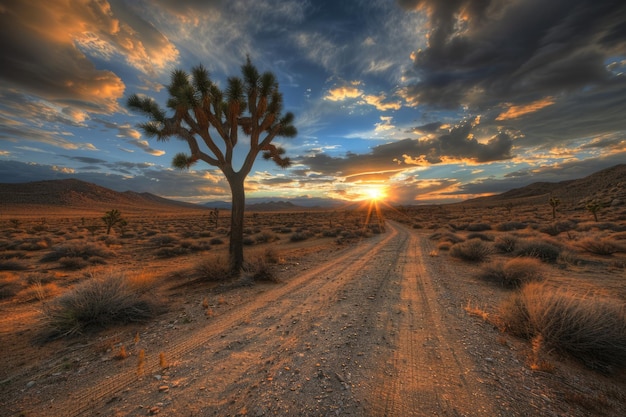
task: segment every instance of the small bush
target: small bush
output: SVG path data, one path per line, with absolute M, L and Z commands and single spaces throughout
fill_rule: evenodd
M 487 234 L 475 232 L 468 234 L 467 238 L 468 240 L 475 239 L 479 239 L 485 241 L 490 242 L 494 240 L 493 236 Z
M 264 281 L 277 283 L 281 281 L 278 278 L 274 273 L 269 263 L 265 257 L 259 257 L 252 262 L 247 264 L 245 268 L 246 273 L 255 281 Z
M 0 300 L 14 297 L 18 293 L 22 290 L 24 286 L 20 281 L 18 277 L 9 273 L 5 273 L 2 275 L 0 275 Z
M 245 236 L 242 241 L 243 244 L 247 246 L 251 246 L 255 244 L 256 240 L 249 236 Z
M 150 244 L 159 247 L 170 245 L 172 245 L 178 243 L 178 239 L 170 235 L 159 235 L 161 236 L 156 236 L 150 239 Z
M 255 238 L 256 242 L 261 243 L 269 243 L 279 239 L 274 233 L 270 232 L 265 232 L 258 234 Z
M 567 353 L 583 362 L 588 367 L 608 372 L 624 368 L 626 364 L 626 309 L 623 302 L 595 296 L 580 296 L 566 289 L 556 289 L 543 283 L 529 283 L 500 306 L 500 315 L 504 329 L 518 336 L 533 338 L 539 336 L 545 348 Z
M 134 322 L 144 322 L 156 316 L 162 309 L 161 305 L 152 297 L 139 293 L 131 288 L 123 275 L 118 273 L 111 273 L 102 277 L 93 277 L 75 287 L 69 292 L 62 295 L 45 304 L 43 310 L 46 327 L 50 332 L 49 336 L 53 338 L 80 334 L 89 329 L 96 329 L 108 327 L 112 325 Z
M 555 236 L 563 232 L 574 230 L 577 226 L 576 222 L 570 221 L 559 221 L 539 228 L 540 232 L 547 234 L 551 236 Z
M 297 233 L 293 233 L 290 237 L 290 241 L 293 242 L 297 242 L 307 240 L 310 236 L 308 233 L 304 232 L 295 232 Z
M 473 239 L 468 241 L 456 244 L 450 248 L 450 256 L 466 261 L 475 262 L 480 262 L 485 260 L 492 252 L 491 247 L 480 239 Z
M 50 239 L 45 239 L 34 238 L 30 239 L 26 239 L 17 245 L 17 249 L 28 251 L 36 251 L 46 249 L 50 246 Z
M 220 245 L 224 243 L 222 239 L 218 238 L 213 238 L 210 240 L 210 244 L 213 245 Z
M 472 232 L 477 232 L 491 230 L 492 228 L 489 224 L 485 223 L 473 223 L 468 225 L 466 230 Z
M 191 250 L 187 248 L 180 246 L 166 246 L 162 247 L 155 252 L 156 257 L 163 259 L 171 258 L 187 254 L 191 252 Z
M 543 281 L 543 273 L 542 275 L 543 266 L 539 260 L 531 258 L 516 258 L 503 262 L 496 262 L 485 267 L 479 277 L 488 281 L 497 283 L 507 288 L 516 288 L 528 282 L 539 281 Z
M 588 252 L 593 254 L 606 256 L 611 255 L 618 252 L 622 252 L 626 251 L 626 247 L 620 244 L 614 240 L 607 238 L 587 238 L 578 242 L 578 246 L 584 250 Z
M 508 231 L 521 230 L 526 228 L 528 224 L 521 222 L 511 221 L 509 222 L 504 222 L 497 225 L 496 225 L 495 229 L 498 231 Z
M 494 246 L 497 250 L 503 253 L 510 253 L 514 252 L 517 246 L 519 240 L 516 236 L 510 235 L 506 235 L 502 236 L 498 236 L 495 241 Z
M 218 282 L 226 280 L 232 277 L 229 270 L 229 266 L 227 262 L 218 257 L 216 258 L 211 258 L 203 260 L 195 266 L 195 271 L 201 281 Z
M 530 239 L 522 242 L 514 253 L 518 256 L 531 257 L 537 258 L 545 262 L 555 263 L 561 253 L 561 249 L 555 245 L 541 240 Z
M 19 271 L 28 269 L 28 266 L 24 264 L 21 262 L 13 260 L 0 260 L 0 271 Z
M 88 259 L 95 256 L 102 258 L 110 257 L 112 254 L 109 250 L 102 246 L 88 243 L 70 243 L 56 247 L 49 253 L 40 258 L 42 262 L 58 261 L 62 258 L 77 258 Z
M 87 261 L 82 258 L 78 257 L 64 257 L 59 260 L 59 262 L 63 268 L 68 269 L 76 270 L 84 268 L 88 266 L 89 264 Z

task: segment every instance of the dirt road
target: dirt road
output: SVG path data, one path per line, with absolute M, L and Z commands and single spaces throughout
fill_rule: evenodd
M 223 314 L 200 320 L 189 326 L 166 326 L 156 331 L 154 326 L 143 334 L 139 347 L 144 346 L 145 360 L 141 365 L 134 359 L 91 370 L 86 366 L 84 381 L 66 381 L 69 395 L 38 406 L 37 415 L 105 415 L 128 416 L 157 414 L 172 416 L 247 415 L 255 416 L 286 415 L 312 416 L 341 415 L 366 416 L 483 416 L 516 415 L 502 412 L 482 378 L 482 371 L 471 351 L 480 341 L 468 335 L 477 319 L 466 316 L 458 290 L 451 287 L 439 258 L 430 256 L 431 244 L 424 236 L 399 224 L 389 222 L 387 232 L 322 259 L 312 260 L 308 267 L 283 271 L 284 283 L 250 288 L 249 295 Z M 161 352 L 166 357 L 168 369 L 162 369 L 158 359 Z

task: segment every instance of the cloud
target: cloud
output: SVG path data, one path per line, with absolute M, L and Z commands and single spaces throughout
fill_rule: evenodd
M 332 157 L 324 153 L 320 153 L 302 158 L 299 162 L 309 167 L 313 171 L 331 175 L 346 176 L 355 175 L 363 172 L 365 166 L 367 171 L 394 172 L 412 165 L 425 166 L 436 164 L 457 162 L 478 163 L 484 163 L 511 159 L 513 142 L 509 134 L 500 132 L 490 137 L 479 140 L 474 137 L 474 132 L 478 129 L 471 123 L 463 123 L 433 138 L 419 139 L 405 139 L 373 147 L 371 152 L 367 154 L 356 154 L 348 152 L 344 157 Z
M 519 118 L 520 117 L 537 111 L 554 104 L 555 102 L 553 97 L 548 97 L 541 99 L 525 105 L 516 106 L 514 105 L 510 105 L 507 110 L 496 117 L 495 121 L 500 121 Z
M 355 99 L 361 97 L 363 93 L 361 90 L 353 86 L 343 86 L 330 89 L 325 97 L 326 100 L 335 101 L 335 102 L 339 101 L 343 101 L 347 99 Z
M 538 0 L 513 2 L 502 0 L 473 1 L 467 0 L 398 0 L 399 4 L 409 10 L 419 10 L 428 15 L 430 32 L 427 46 L 413 53 L 414 65 L 412 74 L 418 81 L 406 87 L 406 99 L 414 104 L 420 103 L 455 108 L 461 105 L 474 106 L 490 106 L 505 102 L 524 105 L 566 92 L 578 91 L 597 85 L 604 85 L 616 76 L 605 67 L 605 58 L 623 55 L 626 35 L 623 23 L 626 16 L 626 4 L 618 0 L 611 0 L 600 3 L 592 0 L 565 1 L 556 0 L 548 4 Z
M 87 119 L 87 113 L 109 114 L 120 110 L 118 103 L 124 92 L 125 84 L 112 70 L 97 68 L 91 58 L 108 62 L 116 58 L 124 58 L 129 65 L 143 73 L 154 76 L 171 67 L 178 60 L 178 50 L 150 24 L 126 8 L 123 2 L 95 2 L 84 0 L 75 1 L 70 5 L 60 1 L 44 2 L 25 0 L 5 5 L 0 15 L 0 45 L 5 60 L 0 68 L 0 77 L 6 88 L 16 88 L 43 99 L 61 108 L 68 118 L 80 123 Z M 45 63 L 45 70 L 33 63 Z
M 387 98 L 385 93 L 381 93 L 377 95 L 365 94 L 364 91 L 356 86 L 361 84 L 358 82 L 352 82 L 351 85 L 344 85 L 332 88 L 328 91 L 324 99 L 335 102 L 343 102 L 341 101 L 360 99 L 355 103 L 363 105 L 365 104 L 375 107 L 378 111 L 399 110 L 403 105 L 399 102 L 385 102 L 386 98 Z

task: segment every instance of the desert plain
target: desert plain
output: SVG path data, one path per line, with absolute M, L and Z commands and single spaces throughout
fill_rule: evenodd
M 298 209 L 246 212 L 246 267 L 239 277 L 229 277 L 224 268 L 228 253 L 228 211 L 211 214 L 213 210 L 109 191 L 82 182 L 46 184 L 43 189 L 4 192 L 0 212 L 0 413 L 4 416 L 447 416 L 626 416 L 626 169 L 619 167 L 576 182 L 557 185 L 541 184 L 492 197 L 457 204 L 395 207 L 376 200 L 335 209 Z M 114 225 L 108 235 L 102 217 L 115 208 L 126 221 Z M 91 308 L 100 310 L 91 316 L 80 315 Z

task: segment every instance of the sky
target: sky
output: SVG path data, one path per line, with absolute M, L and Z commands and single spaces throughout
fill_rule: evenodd
M 118 191 L 133 190 L 188 202 L 229 201 L 229 186 L 217 168 L 200 162 L 185 172 L 171 167 L 174 154 L 188 151 L 187 144 L 174 138 L 166 143 L 145 137 L 137 125 L 148 120 L 126 108 L 126 97 L 136 93 L 153 97 L 164 106 L 172 70 L 204 65 L 217 85 L 224 87 L 229 76 L 238 76 L 247 55 L 261 72 L 270 71 L 276 75 L 284 98 L 284 110 L 294 113 L 298 136 L 273 140 L 284 148 L 294 164 L 285 170 L 259 157 L 246 182 L 247 197 L 280 200 L 320 197 L 353 201 L 376 196 L 395 204 L 443 204 L 498 193 L 539 181 L 552 182 L 578 178 L 626 161 L 626 3 L 622 0 L 173 0 L 0 0 L 0 183 L 72 178 L 92 182 Z M 244 139 L 237 145 L 245 152 Z

